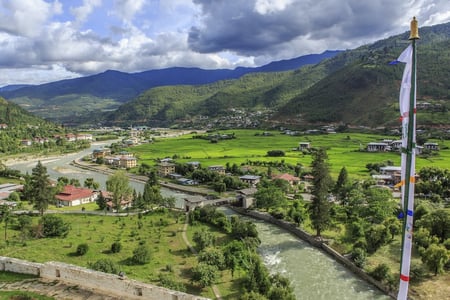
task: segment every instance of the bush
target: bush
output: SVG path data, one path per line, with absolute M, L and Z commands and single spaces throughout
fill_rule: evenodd
M 76 253 L 78 256 L 82 256 L 86 254 L 87 253 L 89 248 L 88 244 L 84 243 L 80 244 L 77 247 Z
M 281 150 L 269 150 L 271 151 L 267 151 L 267 156 L 274 157 L 281 157 L 285 156 L 285 152 Z
M 88 264 L 91 269 L 102 272 L 114 274 L 118 274 L 119 273 L 119 269 L 118 267 L 112 260 L 108 259 L 101 259 L 92 264 Z
M 43 216 L 42 217 L 39 222 L 39 223 L 42 227 L 42 233 L 44 237 L 66 237 L 70 229 L 70 225 L 68 223 L 64 223 L 63 219 L 60 216 L 48 214 Z
M 114 253 L 119 253 L 121 251 L 121 247 L 122 247 L 120 242 L 114 242 L 113 244 L 112 242 L 111 248 L 111 252 Z
M 148 248 L 146 245 L 140 244 L 134 249 L 132 258 L 131 259 L 132 262 L 136 264 L 145 264 L 149 262 L 151 258 L 149 249 Z
M 351 258 L 357 267 L 362 268 L 364 265 L 366 261 L 366 257 L 367 255 L 366 251 L 362 248 L 357 247 L 355 248 L 354 248 L 351 254 Z

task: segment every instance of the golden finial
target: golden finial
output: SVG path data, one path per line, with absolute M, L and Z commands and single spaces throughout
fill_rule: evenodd
M 418 28 L 418 23 L 415 16 L 414 18 L 413 16 L 413 20 L 411 21 L 410 30 L 410 35 L 409 40 L 417 39 L 421 38 L 419 37 Z

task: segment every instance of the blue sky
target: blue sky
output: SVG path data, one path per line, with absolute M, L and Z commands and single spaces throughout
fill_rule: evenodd
M 350 49 L 409 30 L 409 23 L 413 16 L 417 17 L 420 27 L 450 22 L 450 0 L 374 0 L 370 1 L 352 0 L 127 0 L 0 0 L 0 87 L 10 84 L 36 84 L 99 73 L 111 69 L 127 72 L 133 72 L 177 66 L 209 69 L 220 68 L 234 68 L 238 66 L 259 66 L 277 60 L 287 59 L 313 53 L 320 53 L 326 50 Z

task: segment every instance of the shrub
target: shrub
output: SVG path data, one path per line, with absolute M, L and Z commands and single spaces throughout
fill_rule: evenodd
M 114 242 L 113 244 L 112 242 L 111 248 L 111 252 L 114 253 L 118 253 L 120 252 L 122 247 L 120 242 Z
M 150 262 L 151 256 L 150 257 L 150 252 L 147 246 L 143 244 L 140 244 L 134 249 L 132 258 L 131 259 L 133 263 L 138 264 L 146 264 L 146 263 Z
M 63 219 L 60 216 L 48 214 L 43 216 L 42 217 L 39 222 L 39 223 L 42 227 L 42 233 L 44 237 L 66 237 L 70 229 L 70 225 L 68 223 L 64 223 Z
M 84 243 L 77 245 L 77 247 L 76 254 L 80 256 L 81 256 L 85 255 L 88 251 L 89 247 L 88 244 Z
M 364 265 L 366 261 L 366 257 L 367 255 L 366 251 L 362 248 L 361 248 L 358 247 L 354 248 L 351 254 L 351 258 L 357 267 L 362 268 Z
M 96 263 L 90 264 L 91 263 L 88 264 L 91 269 L 102 272 L 114 274 L 118 274 L 119 273 L 119 269 L 118 267 L 112 260 L 108 259 L 100 259 L 95 262 Z

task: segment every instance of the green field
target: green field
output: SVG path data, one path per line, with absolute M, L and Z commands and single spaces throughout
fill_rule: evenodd
M 298 136 L 291 136 L 282 134 L 278 131 L 272 131 L 270 136 L 263 136 L 261 130 L 232 130 L 219 132 L 223 134 L 235 133 L 236 139 L 226 140 L 220 140 L 217 144 L 201 139 L 193 139 L 192 134 L 174 138 L 157 139 L 155 143 L 136 146 L 131 149 L 143 163 L 155 164 L 157 159 L 177 156 L 176 162 L 199 161 L 203 166 L 231 164 L 235 163 L 239 165 L 244 164 L 248 161 L 284 161 L 292 165 L 301 164 L 307 168 L 312 160 L 311 155 L 294 150 L 300 142 L 310 142 L 313 148 L 325 147 L 327 150 L 332 176 L 336 178 L 341 168 L 345 166 L 350 176 L 354 178 L 361 178 L 368 177 L 369 173 L 365 166 L 369 163 L 385 162 L 389 160 L 396 165 L 400 165 L 400 154 L 395 152 L 372 153 L 361 151 L 370 142 L 379 141 L 383 139 L 398 139 L 398 137 L 356 133 L 346 133 Z M 437 155 L 430 158 L 417 158 L 416 166 L 417 170 L 425 166 L 435 166 L 450 169 L 450 150 L 446 148 L 450 145 L 450 141 L 438 141 L 441 149 Z M 267 150 L 283 150 L 287 156 L 281 157 L 267 157 Z
M 86 267 L 100 259 L 111 259 L 124 271 L 127 277 L 145 282 L 159 285 L 159 274 L 164 274 L 186 287 L 186 292 L 207 297 L 214 298 L 211 288 L 201 289 L 190 282 L 190 269 L 197 264 L 197 259 L 190 251 L 182 238 L 182 230 L 184 222 L 184 213 L 167 211 L 165 212 L 153 212 L 140 218 L 136 215 L 121 217 L 100 215 L 68 214 L 57 214 L 66 222 L 70 224 L 71 230 L 66 238 L 58 238 L 22 239 L 21 233 L 10 224 L 7 231 L 8 242 L 4 241 L 4 226 L 0 226 L 1 237 L 0 242 L 0 255 L 36 262 L 58 261 Z M 224 299 L 228 299 L 231 294 L 239 293 L 239 288 L 230 276 L 229 271 L 223 271 L 221 279 L 217 285 Z M 149 247 L 151 254 L 151 259 L 149 263 L 144 265 L 137 265 L 130 262 L 134 250 L 142 242 Z M 192 236 L 195 231 L 204 230 L 212 230 L 220 243 L 227 239 L 226 235 L 208 226 L 199 224 L 194 226 L 188 226 L 187 236 L 193 245 Z M 88 252 L 81 257 L 76 254 L 77 245 L 87 243 L 89 248 Z M 118 253 L 111 253 L 111 244 L 116 241 L 120 241 L 123 249 Z M 37 224 L 39 217 L 33 217 L 33 224 Z M 235 274 L 234 281 L 240 276 Z M 0 282 L 3 280 L 0 272 Z

